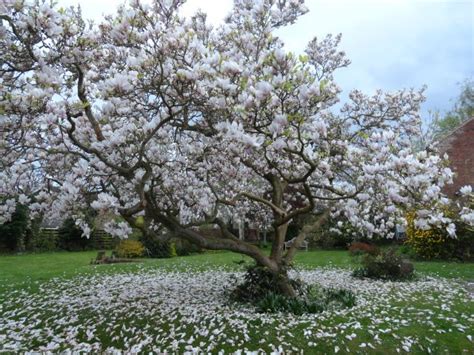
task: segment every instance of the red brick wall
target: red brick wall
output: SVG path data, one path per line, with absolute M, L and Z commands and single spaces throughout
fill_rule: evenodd
M 449 157 L 450 167 L 455 172 L 454 183 L 445 187 L 444 192 L 450 196 L 455 196 L 455 194 L 462 186 L 469 185 L 474 186 L 474 118 L 465 123 L 441 141 L 439 147 L 441 154 L 447 153 Z

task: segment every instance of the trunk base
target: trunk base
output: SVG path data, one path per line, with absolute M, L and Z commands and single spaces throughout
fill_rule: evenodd
M 278 277 L 277 288 L 280 294 L 284 296 L 289 298 L 293 298 L 297 297 L 297 293 L 293 285 L 292 284 L 292 280 L 289 279 L 287 275 L 279 275 Z M 295 281 L 293 280 L 293 282 L 297 282 Z
M 298 296 L 300 287 L 299 281 L 290 279 L 285 269 L 278 272 L 274 272 L 264 267 L 255 265 L 248 268 L 244 278 L 244 282 L 238 285 L 232 293 L 233 298 L 238 301 L 249 302 L 255 302 L 263 298 L 269 293 L 279 294 L 289 298 L 294 298 Z

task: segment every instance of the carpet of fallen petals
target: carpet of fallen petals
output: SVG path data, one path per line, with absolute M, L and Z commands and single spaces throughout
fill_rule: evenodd
M 226 270 L 196 271 L 192 269 L 178 272 L 144 269 L 137 272 L 76 277 L 71 279 L 58 278 L 41 284 L 37 290 L 19 289 L 11 290 L 0 296 L 0 352 L 36 351 L 135 352 L 147 351 L 162 352 L 245 352 L 287 353 L 303 351 L 307 353 L 347 352 L 389 349 L 393 352 L 436 352 L 449 349 L 449 343 L 443 343 L 444 336 L 453 336 L 464 344 L 461 350 L 472 351 L 474 347 L 474 299 L 461 282 L 445 279 L 425 278 L 410 282 L 383 282 L 353 279 L 347 270 L 328 268 L 297 272 L 297 276 L 311 284 L 350 289 L 357 294 L 357 305 L 353 308 L 299 316 L 288 314 L 258 314 L 251 307 L 229 303 L 226 292 L 243 274 Z

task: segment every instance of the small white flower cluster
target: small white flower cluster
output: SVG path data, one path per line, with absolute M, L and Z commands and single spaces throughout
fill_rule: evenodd
M 465 222 L 466 224 L 470 226 L 474 226 L 474 210 L 472 209 L 474 206 L 474 196 L 472 188 L 472 186 L 468 185 L 464 186 L 460 189 L 461 196 L 470 201 L 470 207 L 463 206 L 461 207 L 460 216 L 461 221 Z
M 104 231 L 111 235 L 111 236 L 118 237 L 122 239 L 126 238 L 132 233 L 132 229 L 128 223 L 124 222 L 119 222 L 111 221 L 104 224 Z

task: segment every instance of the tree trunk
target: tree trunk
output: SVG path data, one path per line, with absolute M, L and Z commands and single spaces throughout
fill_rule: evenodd
M 272 260 L 274 260 L 277 264 L 281 264 L 282 257 L 283 253 L 283 247 L 285 240 L 288 227 L 288 223 L 284 223 L 286 224 L 279 225 L 275 227 L 275 237 L 272 245 L 271 256 L 270 256 Z
M 239 236 L 239 240 L 244 240 L 245 238 L 245 224 L 242 218 L 241 220 L 240 218 L 238 226 Z
M 294 298 L 298 296 L 297 295 L 296 291 L 292 285 L 290 281 L 290 279 L 286 271 L 285 269 L 285 271 L 281 271 L 278 275 L 277 282 L 278 282 L 277 287 L 280 293 L 285 296 L 290 298 Z
M 274 275 L 275 283 L 271 289 L 276 290 L 281 294 L 292 298 L 298 295 L 291 283 L 287 270 L 287 266 L 283 257 L 283 252 L 282 247 L 285 240 L 288 224 L 286 223 L 277 228 L 275 239 L 272 246 L 272 250 L 270 258 L 259 248 L 238 238 L 227 231 L 227 237 L 219 238 L 201 235 L 198 231 L 187 228 L 183 228 L 176 220 L 171 217 L 158 214 L 155 214 L 157 220 L 170 230 L 178 234 L 183 238 L 195 243 L 205 249 L 218 250 L 228 250 L 249 256 L 255 260 L 256 264 L 265 268 Z

